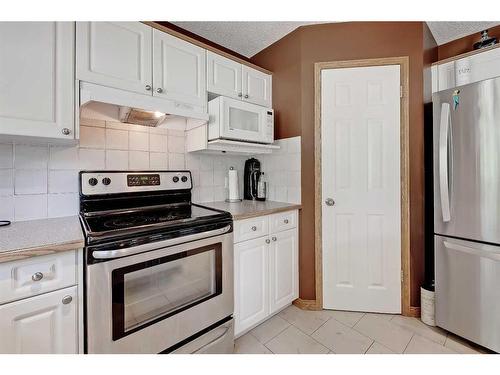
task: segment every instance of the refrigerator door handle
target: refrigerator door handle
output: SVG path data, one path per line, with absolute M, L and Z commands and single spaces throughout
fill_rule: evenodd
M 449 222 L 451 218 L 450 212 L 449 189 L 449 176 L 448 143 L 450 123 L 450 107 L 449 103 L 442 103 L 441 110 L 439 141 L 439 175 L 440 193 L 443 222 Z
M 488 258 L 496 261 L 500 261 L 500 252 L 494 251 L 489 251 L 462 245 L 456 244 L 448 241 L 444 241 L 444 246 L 449 249 L 477 256 Z

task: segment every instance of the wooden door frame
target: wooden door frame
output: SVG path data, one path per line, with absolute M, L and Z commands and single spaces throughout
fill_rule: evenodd
M 401 292 L 401 305 L 402 314 L 408 316 L 419 315 L 419 311 L 410 307 L 410 243 L 409 190 L 409 88 L 409 56 L 402 57 L 394 57 L 356 60 L 321 62 L 315 63 L 314 71 L 315 77 L 315 134 L 314 138 L 315 146 L 315 276 L 315 303 L 310 308 L 323 309 L 322 241 L 322 188 L 321 159 L 322 155 L 321 144 L 321 70 L 328 69 L 400 65 L 400 84 L 402 88 L 400 104 L 400 139 L 401 219 L 401 267 L 402 271 Z

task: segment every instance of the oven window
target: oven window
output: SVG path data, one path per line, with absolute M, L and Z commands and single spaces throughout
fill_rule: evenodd
M 157 322 L 221 294 L 222 290 L 222 245 L 220 243 L 195 249 L 117 269 L 112 272 L 113 292 L 113 339 L 116 340 L 149 325 Z
M 229 122 L 230 130 L 239 130 L 252 132 L 259 133 L 259 113 L 238 109 L 240 108 L 229 107 Z

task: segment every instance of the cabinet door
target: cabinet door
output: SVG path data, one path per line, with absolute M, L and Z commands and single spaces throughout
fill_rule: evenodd
M 242 65 L 242 84 L 243 100 L 256 104 L 268 107 L 272 107 L 272 76 L 244 65 Z
M 241 88 L 242 80 L 242 66 L 241 64 L 210 51 L 207 51 L 207 91 L 213 93 L 238 99 L 242 97 L 242 92 Z
M 192 110 L 191 106 L 206 108 L 207 103 L 206 80 L 206 57 L 204 49 L 158 30 L 153 30 L 153 73 L 154 91 L 152 95 L 175 101 L 177 106 Z
M 268 256 L 269 246 L 266 242 L 266 237 L 239 243 L 234 245 L 235 263 L 235 334 L 237 335 L 268 317 L 269 311 L 268 276 Z
M 1 334 L 0 345 L 0 353 L 19 354 L 74 354 L 78 353 L 77 346 L 78 329 L 77 322 L 77 286 L 64 289 L 0 306 L 0 330 Z
M 270 313 L 275 312 L 289 304 L 298 297 L 298 257 L 297 232 L 295 228 L 284 232 L 271 234 L 270 256 L 270 269 L 269 274 L 270 292 Z
M 74 22 L 0 22 L 0 134 L 69 139 L 75 139 L 74 118 Z
M 110 87 L 151 95 L 152 89 L 152 28 L 139 22 L 77 22 L 77 79 Z

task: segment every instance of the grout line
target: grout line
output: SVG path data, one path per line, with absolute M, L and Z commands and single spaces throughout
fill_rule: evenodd
M 407 344 L 406 345 L 402 353 L 400 354 L 405 354 L 406 351 L 409 345 L 409 344 L 413 339 L 413 338 L 416 334 L 415 332 L 411 337 Z
M 367 353 L 374 344 L 375 342 L 376 341 L 372 339 L 372 342 L 369 347 L 365 350 L 364 354 L 368 354 Z

